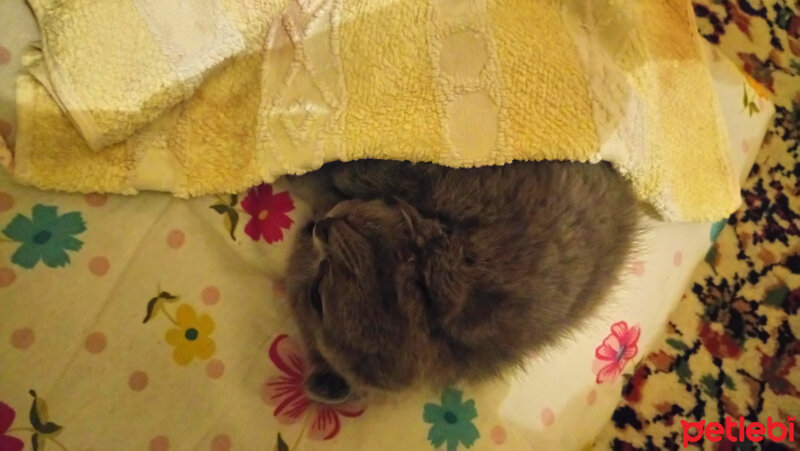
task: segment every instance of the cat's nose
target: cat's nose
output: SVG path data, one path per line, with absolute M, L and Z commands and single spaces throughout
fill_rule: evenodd
M 335 219 L 331 218 L 324 218 L 316 223 L 313 230 L 314 236 L 326 244 L 328 242 L 330 230 L 331 225 Z
M 351 394 L 351 390 L 349 385 L 342 377 L 335 373 L 330 371 L 321 370 L 313 372 L 305 382 L 306 388 L 310 397 L 316 401 L 331 404 L 341 403 L 347 400 Z

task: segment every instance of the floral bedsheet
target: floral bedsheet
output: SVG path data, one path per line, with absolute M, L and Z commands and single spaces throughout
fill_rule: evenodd
M 580 448 L 591 443 L 618 401 L 622 379 L 661 330 L 669 312 L 679 299 L 693 271 L 724 224 L 665 224 L 652 220 L 622 285 L 590 325 L 528 363 L 526 371 L 486 384 L 377 396 L 355 403 L 331 407 L 308 400 L 300 385 L 306 369 L 305 357 L 289 317 L 281 277 L 296 231 L 308 220 L 308 207 L 282 180 L 234 195 L 180 200 L 151 192 L 134 197 L 50 193 L 16 185 L 0 174 L 0 450 L 37 449 L 103 450 L 112 449 L 180 450 L 185 449 L 497 449 Z M 712 51 L 709 56 L 732 136 L 731 161 L 744 176 L 751 164 L 773 109 L 728 62 Z M 22 49 L 37 33 L 22 0 L 0 2 L 0 134 L 13 141 L 13 79 Z

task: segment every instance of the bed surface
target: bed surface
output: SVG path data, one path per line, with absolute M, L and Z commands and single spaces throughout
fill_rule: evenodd
M 308 449 L 478 449 L 581 448 L 591 442 L 616 405 L 624 378 L 657 335 L 722 225 L 649 223 L 640 253 L 634 257 L 619 289 L 588 326 L 528 363 L 525 372 L 493 383 L 379 397 L 331 409 L 308 402 L 298 385 L 305 365 L 294 327 L 289 319 L 281 276 L 295 233 L 308 219 L 307 205 L 281 181 L 232 196 L 205 197 L 184 201 L 151 192 L 134 197 L 47 193 L 13 184 L 0 173 L 0 445 L 43 443 L 50 449 L 211 449 Z M 728 61 L 709 50 L 713 73 L 731 135 L 731 162 L 743 176 L 749 170 L 772 111 Z M 22 0 L 0 2 L 0 133 L 13 138 L 13 79 L 23 47 L 36 38 L 35 24 Z

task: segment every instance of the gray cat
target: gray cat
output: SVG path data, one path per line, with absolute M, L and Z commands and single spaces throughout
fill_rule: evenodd
M 325 165 L 321 170 L 290 180 L 294 186 L 315 186 L 314 207 L 317 219 L 300 232 L 288 266 L 287 284 L 293 313 L 310 354 L 312 369 L 305 385 L 315 399 L 338 403 L 369 387 L 395 391 L 419 383 L 442 385 L 459 380 L 475 381 L 499 375 L 506 369 L 520 365 L 526 356 L 568 334 L 588 316 L 614 285 L 635 242 L 641 214 L 631 188 L 607 163 L 517 162 L 502 166 L 456 169 L 430 164 L 370 160 Z

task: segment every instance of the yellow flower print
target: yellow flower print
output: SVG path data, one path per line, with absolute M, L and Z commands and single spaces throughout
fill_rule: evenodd
M 174 311 L 175 315 L 171 314 L 171 305 L 176 305 L 181 301 L 179 296 L 159 289 L 159 293 L 148 301 L 143 323 L 147 323 L 157 316 L 163 314 L 175 327 L 166 331 L 165 340 L 169 345 L 173 346 L 173 359 L 180 365 L 189 365 L 196 357 L 201 360 L 206 360 L 213 356 L 216 350 L 216 344 L 211 337 L 216 327 L 211 317 L 206 314 L 198 315 L 190 304 L 182 303 Z
M 215 326 L 211 317 L 206 314 L 197 315 L 193 308 L 187 304 L 182 304 L 177 308 L 175 324 L 178 327 L 167 330 L 165 337 L 166 342 L 174 347 L 173 358 L 178 365 L 187 365 L 196 357 L 202 360 L 207 360 L 215 353 L 216 345 L 210 335 L 214 332 Z

